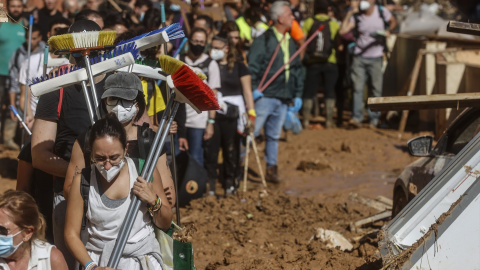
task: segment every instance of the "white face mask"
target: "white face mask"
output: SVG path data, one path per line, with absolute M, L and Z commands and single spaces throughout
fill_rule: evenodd
M 360 4 L 359 9 L 363 11 L 364 11 L 370 8 L 370 2 L 365 0 L 361 0 L 363 1 L 360 1 Z
M 108 170 L 105 169 L 104 165 L 99 163 L 95 163 L 95 165 L 97 169 L 100 173 L 107 181 L 108 182 L 110 182 L 118 175 L 125 164 L 124 159 L 122 159 L 120 163 L 116 165 L 112 165 L 112 167 Z
M 210 55 L 212 59 L 218 61 L 218 60 L 222 60 L 224 58 L 225 54 L 223 50 L 213 49 L 212 48 Z
M 137 112 L 137 108 L 133 102 L 134 101 L 130 101 L 122 100 L 124 101 L 119 101 L 117 105 L 113 106 L 109 105 L 106 106 L 108 113 L 113 112 L 121 123 L 125 123 L 131 121 L 134 117 Z

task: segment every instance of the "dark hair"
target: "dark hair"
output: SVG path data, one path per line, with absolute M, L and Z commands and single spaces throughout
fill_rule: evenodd
M 155 8 L 149 8 L 145 13 L 144 19 L 142 22 L 143 26 L 145 27 L 147 31 L 152 31 L 158 29 L 162 22 L 161 14 L 160 10 L 159 10 Z M 168 17 L 167 14 L 166 17 Z
M 21 0 L 7 0 L 6 2 L 6 6 L 9 7 L 11 1 L 18 1 L 22 2 L 22 8 L 23 6 L 23 1 Z
M 320 14 L 318 13 L 326 14 L 329 12 L 329 8 L 330 4 L 328 0 L 315 0 L 314 5 L 314 14 Z
M 194 34 L 198 32 L 200 32 L 204 34 L 207 39 L 208 37 L 208 35 L 206 30 L 202 28 L 196 27 L 195 29 L 194 27 L 191 31 L 189 38 L 189 40 L 191 40 Z
M 215 40 L 223 42 L 224 42 L 227 47 L 228 45 L 227 59 L 227 63 L 228 71 L 232 73 L 234 66 L 238 59 L 238 51 L 236 47 L 233 43 L 232 40 L 228 39 L 228 37 L 225 32 L 215 36 L 212 40 Z
M 88 17 L 93 15 L 95 17 L 101 18 L 103 19 L 102 15 L 98 12 L 94 10 L 89 9 L 85 9 L 81 11 L 76 15 L 74 20 L 75 22 L 81 20 L 89 20 Z
M 111 13 L 113 14 L 109 14 L 104 21 L 104 28 L 108 28 L 113 27 L 118 24 L 123 25 L 128 28 L 128 26 L 126 22 L 122 17 L 121 14 L 115 13 Z
M 36 32 L 40 32 L 40 35 L 42 35 L 41 30 L 39 24 L 33 24 L 32 27 L 32 33 Z M 30 31 L 26 31 L 26 34 L 30 33 L 28 32 Z
M 61 17 L 54 19 L 49 25 L 49 31 L 51 31 L 53 26 L 57 24 L 67 24 L 65 25 L 69 26 L 71 25 L 71 21 L 65 18 Z
M 206 27 L 210 29 L 211 30 L 213 30 L 213 20 L 210 16 L 206 15 L 200 15 L 194 20 L 196 21 L 201 20 L 205 20 L 206 23 Z
M 141 7 L 145 5 L 149 8 L 147 9 L 151 9 L 153 5 L 151 1 L 149 0 L 136 0 L 136 1 L 134 5 L 136 7 Z
M 146 107 L 145 98 L 144 93 L 139 91 L 139 92 L 135 100 L 137 103 L 138 107 L 138 111 L 136 116 L 134 119 L 135 122 L 139 120 L 141 118 L 145 111 Z
M 33 234 L 29 242 L 36 240 L 36 239 L 45 240 L 45 234 L 46 224 L 45 220 L 43 216 L 40 212 L 36 203 L 33 197 L 26 192 L 22 191 L 6 190 L 0 197 L 0 207 L 6 210 L 12 219 L 15 224 L 22 229 L 26 229 L 29 225 L 34 227 Z
M 234 44 L 236 51 L 237 49 L 237 54 L 239 55 L 243 54 L 243 42 L 239 35 L 239 41 L 235 44 L 234 43 L 228 35 L 231 32 L 238 31 L 240 36 L 240 31 L 238 25 L 233 21 L 228 21 L 224 23 L 222 27 L 219 35 L 224 35 L 228 37 L 229 41 L 229 43 Z
M 107 136 L 118 139 L 122 145 L 125 150 L 127 146 L 126 132 L 123 126 L 114 113 L 109 113 L 103 118 L 95 122 L 96 123 L 92 126 L 89 138 L 89 145 L 90 149 L 93 149 L 93 145 L 95 140 L 99 138 L 103 138 Z

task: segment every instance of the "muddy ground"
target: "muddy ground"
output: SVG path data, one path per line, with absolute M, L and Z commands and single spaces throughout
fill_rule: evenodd
M 381 221 L 373 224 L 359 232 L 351 231 L 348 224 L 379 212 L 372 208 L 353 201 L 348 197 L 352 192 L 366 198 L 375 198 L 380 195 L 391 199 L 394 182 L 405 166 L 415 159 L 407 154 L 406 144 L 407 140 L 418 135 L 409 133 L 401 135 L 394 130 L 372 129 L 363 128 L 359 129 L 306 130 L 298 135 L 288 134 L 287 139 L 280 142 L 279 157 L 279 172 L 285 183 L 276 186 L 270 185 L 263 191 L 253 153 L 250 156 L 251 173 L 247 193 L 240 192 L 236 195 L 228 198 L 223 198 L 221 190 L 217 191 L 219 198 L 209 197 L 193 201 L 190 206 L 181 209 L 182 225 L 194 223 L 198 230 L 193 240 L 196 269 L 381 269 L 381 262 L 376 255 L 378 240 L 374 232 L 386 223 Z M 5 151 L 0 144 L 0 192 L 15 187 L 16 161 L 17 151 Z M 353 250 L 346 252 L 333 248 L 327 248 L 325 243 L 312 238 L 318 227 L 339 232 L 353 244 Z M 264 144 L 260 144 L 260 156 L 263 157 Z

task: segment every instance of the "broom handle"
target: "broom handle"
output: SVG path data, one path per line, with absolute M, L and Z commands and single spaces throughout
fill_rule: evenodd
M 269 80 L 266 84 L 259 88 L 259 92 L 263 92 L 280 74 L 280 73 L 284 71 L 285 67 L 293 61 L 317 35 L 318 32 L 323 30 L 323 29 L 325 25 L 321 25 L 304 44 L 290 57 L 289 61 L 282 66 Z
M 48 64 L 49 47 L 48 43 L 45 47 L 44 54 L 43 76 L 46 77 L 46 72 Z
M 97 120 L 101 119 L 100 113 L 99 110 L 99 105 L 97 97 L 94 79 L 90 63 L 90 61 L 88 53 L 84 53 L 84 60 L 87 73 L 91 85 L 91 89 L 92 97 L 94 104 L 94 110 L 96 114 L 97 118 Z M 91 106 L 91 103 L 87 105 Z
M 90 119 L 92 126 L 95 122 L 94 117 L 94 113 L 92 107 L 91 101 L 88 93 L 88 89 L 87 86 L 86 81 L 81 81 L 82 87 L 83 92 L 85 100 L 87 104 L 87 108 L 90 118 Z
M 182 226 L 180 224 L 180 217 L 178 191 L 177 166 L 176 167 L 175 139 L 173 134 L 170 134 L 170 141 L 172 161 L 172 176 L 174 181 L 175 195 L 176 200 L 175 201 L 175 205 L 177 222 L 178 226 Z M 162 27 L 166 27 L 165 4 L 166 3 L 162 0 L 160 4 L 161 6 L 161 17 Z M 171 96 L 169 96 L 169 88 L 167 83 L 166 86 L 167 100 L 169 100 L 169 98 L 174 98 Z M 169 43 L 165 43 L 164 46 L 164 54 L 167 55 L 167 44 Z M 185 39 L 184 39 L 185 42 L 181 41 L 184 45 L 186 43 Z M 166 110 L 165 113 L 169 113 Z M 169 130 L 165 130 L 166 133 Z
M 26 78 L 29 78 L 30 64 L 31 49 L 33 20 L 33 15 L 30 15 L 29 20 L 29 32 L 28 45 L 27 54 L 28 60 L 26 74 Z M 24 107 L 23 120 L 25 123 L 27 116 L 27 109 L 30 93 L 30 89 L 27 83 L 25 87 L 24 100 Z M 23 130 L 22 135 L 22 145 L 26 144 L 25 143 L 25 130 Z
M 268 72 L 269 72 L 274 61 L 276 57 L 281 46 L 281 44 L 285 38 L 286 34 L 285 32 L 280 41 L 277 45 L 275 50 L 264 74 L 259 85 L 258 86 L 259 89 L 262 88 L 263 85 L 267 76 Z
M 167 111 L 171 109 L 172 111 L 171 115 L 165 128 L 166 131 L 170 128 L 173 118 L 177 111 L 179 106 L 179 102 L 174 102 L 173 97 L 168 103 L 161 121 L 160 127 L 154 139 L 152 147 L 149 153 L 141 174 L 141 176 L 149 182 L 155 168 L 155 165 L 160 155 L 166 139 L 168 132 L 160 132 L 167 121 Z M 108 266 L 109 267 L 116 269 L 131 231 L 135 218 L 138 213 L 141 203 L 136 196 L 134 196 L 129 206 L 129 208 L 119 232 L 114 248 L 109 259 Z

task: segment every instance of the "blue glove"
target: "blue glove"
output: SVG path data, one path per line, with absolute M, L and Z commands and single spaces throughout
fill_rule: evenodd
M 253 96 L 253 100 L 256 101 L 264 96 L 263 93 L 259 92 L 258 89 L 255 89 L 252 94 Z
M 290 107 L 289 106 L 289 111 L 296 112 L 298 112 L 301 108 L 303 103 L 301 98 L 297 97 L 295 97 L 294 100 L 294 105 Z

